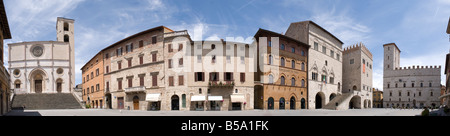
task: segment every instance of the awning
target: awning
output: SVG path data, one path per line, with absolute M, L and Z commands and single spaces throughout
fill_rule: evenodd
M 162 94 L 157 93 L 159 94 L 147 94 L 146 97 L 146 101 L 149 102 L 155 102 L 162 101 L 160 99 L 160 95 Z
M 205 101 L 206 100 L 206 96 L 200 95 L 196 95 L 198 96 L 191 96 L 191 102 L 198 101 Z
M 245 95 L 231 95 L 231 102 L 234 103 L 239 103 L 240 102 L 241 103 L 246 102 L 245 99 Z
M 208 101 L 222 101 L 223 99 L 223 97 L 221 96 L 208 96 Z

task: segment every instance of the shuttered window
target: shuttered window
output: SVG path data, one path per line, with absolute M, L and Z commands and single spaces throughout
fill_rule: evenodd
M 245 73 L 240 73 L 240 80 L 241 82 L 245 82 Z
M 157 85 L 158 87 L 157 80 L 157 75 L 152 75 L 152 86 L 156 87 Z
M 184 76 L 179 76 L 178 79 L 179 81 L 178 82 L 180 86 L 184 85 Z

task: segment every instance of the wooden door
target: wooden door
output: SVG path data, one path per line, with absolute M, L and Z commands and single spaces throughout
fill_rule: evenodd
M 124 98 L 122 97 L 118 97 L 117 100 L 118 105 L 118 109 L 124 109 Z
M 133 104 L 134 110 L 139 110 L 139 97 L 135 96 L 133 99 Z
M 42 93 L 42 80 L 35 80 L 35 92 L 38 93 Z

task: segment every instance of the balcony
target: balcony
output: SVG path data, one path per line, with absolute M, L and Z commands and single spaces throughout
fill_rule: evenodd
M 146 91 L 146 87 L 144 86 L 141 86 L 137 87 L 125 88 L 125 93 L 134 93 L 145 92 Z
M 185 31 L 176 31 L 168 33 L 166 33 L 164 34 L 164 38 L 174 37 L 177 36 L 181 36 L 188 35 L 188 34 L 187 30 L 183 30 Z
M 226 82 L 218 81 L 210 81 L 208 85 L 210 88 L 233 88 L 235 85 L 234 81 L 224 81 Z

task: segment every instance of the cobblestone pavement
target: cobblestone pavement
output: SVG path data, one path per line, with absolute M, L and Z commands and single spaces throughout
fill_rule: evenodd
M 234 111 L 140 111 L 118 110 L 94 109 L 76 109 L 74 110 L 27 110 L 23 111 L 19 110 L 14 110 L 7 114 L 7 116 L 417 116 L 421 114 L 422 110 L 418 109 L 402 109 L 404 110 L 396 109 L 356 109 L 339 111 L 329 110 L 298 110 L 294 111 L 286 110 L 283 111 L 279 110 L 274 110 L 270 111 L 264 110 Z

